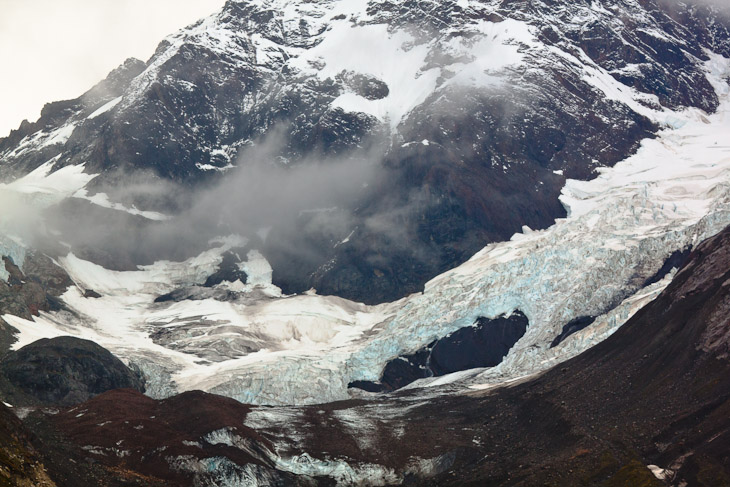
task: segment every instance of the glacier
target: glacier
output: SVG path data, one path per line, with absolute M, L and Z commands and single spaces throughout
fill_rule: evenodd
M 26 247 L 16 239 L 0 234 L 0 255 L 9 257 L 15 265 L 17 265 L 22 270 L 26 255 Z M 9 277 L 9 274 L 4 264 L 0 266 L 0 280 L 7 282 Z
M 159 398 L 191 389 L 201 389 L 255 404 L 307 404 L 345 399 L 365 393 L 347 389 L 354 380 L 377 380 L 386 362 L 472 323 L 480 316 L 492 318 L 519 310 L 529 318 L 528 331 L 499 366 L 450 378 L 460 387 L 487 388 L 539 372 L 577 354 L 610 335 L 670 282 L 672 275 L 646 288 L 644 284 L 674 251 L 688 249 L 730 223 L 729 189 L 730 151 L 726 139 L 730 131 L 729 60 L 708 52 L 707 75 L 721 100 L 720 108 L 712 115 L 698 109 L 668 110 L 621 84 L 587 58 L 553 50 L 568 63 L 583 65 L 586 79 L 607 96 L 632 108 L 664 128 L 655 139 L 645 139 L 637 153 L 611 168 L 601 169 L 592 181 L 567 180 L 560 199 L 569 214 L 544 231 L 525 229 L 507 242 L 490 244 L 462 265 L 429 281 L 424 291 L 392 303 L 370 306 L 314 292 L 295 296 L 284 295 L 271 281 L 271 268 L 258 251 L 249 252 L 242 267 L 249 275 L 248 283 L 220 283 L 219 288 L 237 296 L 227 301 L 210 298 L 160 303 L 154 299 L 181 287 L 201 285 L 222 261 L 222 254 L 246 241 L 234 235 L 211 243 L 211 249 L 185 262 L 158 262 L 135 271 L 111 271 L 69 254 L 58 261 L 76 283 L 61 297 L 70 310 L 42 313 L 33 321 L 5 314 L 2 318 L 20 331 L 16 349 L 38 338 L 69 334 L 93 340 L 147 374 L 149 395 Z M 1 186 L 0 190 L 23 194 L 31 205 L 43 207 L 68 197 L 84 198 L 102 206 L 133 212 L 138 210 L 115 206 L 103 195 L 88 196 L 84 187 L 95 177 L 72 165 L 51 173 L 53 159 L 25 177 Z M 498 37 L 507 64 L 521 62 L 516 45 L 531 45 L 532 36 L 518 22 L 504 24 L 492 32 L 485 25 L 473 27 Z M 382 118 L 395 119 L 404 115 L 415 102 L 394 96 L 378 105 L 344 96 L 336 102 L 349 110 L 368 110 Z M 154 77 L 155 69 L 184 42 L 184 37 L 171 37 L 168 49 L 136 80 L 132 90 L 107 110 L 124 110 Z M 325 55 L 333 70 L 345 66 L 341 51 L 330 53 L 325 42 L 293 57 L 292 65 L 304 72 L 315 69 L 318 59 Z M 566 322 L 585 315 L 599 316 L 593 324 L 552 349 L 548 346 Z M 190 33 L 212 41 L 222 34 L 211 18 L 200 23 Z M 0 250 L 22 265 L 24 248 L 3 237 Z M 266 52 L 265 40 L 226 37 L 220 48 L 253 42 L 259 56 Z M 382 77 L 392 76 L 391 65 L 376 59 L 368 69 Z M 467 65 L 451 81 L 489 82 L 490 76 L 477 81 Z M 414 47 L 400 61 L 420 61 L 423 53 Z M 433 89 L 427 70 L 418 76 L 424 90 Z M 360 26 L 352 35 L 369 34 L 378 26 Z M 480 74 L 494 66 L 476 59 Z M 93 289 L 101 298 L 85 298 L 86 289 Z M 149 213 L 149 219 L 166 219 L 165 215 Z M 448 378 L 419 384 L 449 383 Z M 390 80 L 397 95 L 398 79 Z M 389 41 L 403 41 L 396 32 Z M 465 46 L 450 46 L 459 53 Z M 286 19 L 297 14 L 286 10 Z

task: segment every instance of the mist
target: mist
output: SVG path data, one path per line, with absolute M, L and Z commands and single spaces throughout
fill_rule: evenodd
M 35 235 L 43 232 L 44 226 L 44 221 L 42 215 L 42 211 L 38 209 L 30 202 L 31 196 L 29 195 L 6 190 L 0 187 L 0 232 L 26 240 L 33 240 Z
M 96 189 L 108 195 L 111 201 L 123 203 L 126 207 L 145 210 L 162 206 L 175 209 L 168 220 L 156 221 L 122 211 L 101 207 L 81 198 L 69 198 L 49 206 L 29 203 L 29 196 L 0 189 L 0 205 L 3 209 L 0 225 L 4 233 L 17 235 L 29 245 L 57 255 L 71 251 L 80 257 L 115 270 L 131 270 L 158 260 L 185 260 L 214 245 L 211 241 L 223 236 L 240 235 L 249 241 L 252 248 L 275 248 L 277 252 L 290 253 L 305 261 L 317 260 L 323 244 L 342 240 L 359 224 L 358 205 L 381 185 L 385 173 L 382 163 L 382 149 L 363 149 L 335 156 L 310 156 L 284 165 L 279 156 L 284 139 L 283 130 L 273 130 L 271 134 L 257 144 L 242 151 L 233 168 L 201 187 L 194 189 L 161 179 L 147 172 L 113 175 L 110 179 L 114 184 L 99 185 Z M 276 232 L 276 238 L 267 242 L 268 232 Z
M 377 184 L 380 169 L 378 153 L 350 154 L 344 157 L 315 157 L 300 161 L 291 166 L 285 166 L 275 162 L 281 138 L 277 135 L 270 137 L 260 146 L 248 150 L 238 159 L 238 168 L 224 178 L 220 184 L 211 189 L 202 191 L 195 199 L 195 203 L 183 219 L 195 227 L 213 225 L 244 235 L 258 232 L 271 226 L 291 226 L 305 214 L 318 215 L 330 215 L 322 218 L 312 218 L 314 224 L 320 226 L 320 230 L 337 234 L 347 227 L 353 204 L 365 195 L 368 189 Z

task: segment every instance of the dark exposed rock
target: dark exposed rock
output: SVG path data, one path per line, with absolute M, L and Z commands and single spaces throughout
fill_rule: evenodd
M 517 311 L 508 317 L 503 316 L 493 319 L 481 317 L 476 320 L 473 326 L 463 328 L 431 343 L 427 347 L 412 354 L 402 356 L 388 362 L 385 367 L 380 382 L 357 381 L 350 383 L 349 387 L 359 388 L 371 392 L 394 391 L 418 379 L 440 376 L 455 372 L 484 367 L 492 367 L 498 365 L 511 348 L 525 333 L 529 324 L 527 316 Z
M 207 278 L 204 284 L 205 287 L 212 287 L 223 282 L 223 281 L 232 282 L 239 280 L 244 284 L 246 284 L 248 276 L 244 271 L 239 268 L 241 261 L 240 253 L 244 253 L 245 249 L 233 249 L 223 253 L 221 262 L 216 272 Z
M 4 320 L 0 317 L 0 358 L 9 352 L 11 345 L 17 341 L 16 337 L 18 330 L 10 325 Z
M 660 281 L 670 273 L 672 269 L 676 268 L 679 269 L 684 265 L 692 250 L 691 247 L 686 249 L 674 251 L 665 261 L 660 269 L 656 273 L 656 274 L 645 281 L 644 286 L 645 287 Z
M 386 83 L 374 77 L 352 72 L 343 72 L 338 75 L 338 80 L 343 82 L 349 88 L 357 94 L 368 100 L 378 100 L 387 97 L 389 93 L 389 89 Z
M 512 347 L 525 333 L 529 324 L 527 317 L 522 312 L 516 311 L 508 317 L 503 316 L 493 319 L 479 317 L 472 327 L 463 328 L 437 341 L 432 348 L 429 365 L 435 376 L 440 376 L 459 371 L 480 367 L 491 367 L 499 364 Z
M 569 336 L 588 327 L 594 322 L 596 317 L 592 316 L 582 316 L 574 319 L 564 325 L 561 332 L 551 343 L 550 348 L 553 348 L 561 343 Z
M 357 380 L 349 383 L 347 388 L 354 388 L 363 390 L 367 392 L 378 393 L 384 391 L 384 387 L 382 383 L 362 380 Z M 416 377 L 411 380 L 411 382 L 417 379 L 421 377 Z
M 132 390 L 125 389 L 107 392 L 76 408 L 65 410 L 54 416 L 38 414 L 31 415 L 26 422 L 43 435 L 38 441 L 45 462 L 53 471 L 53 477 L 59 486 L 79 486 L 79 475 L 91 479 L 104 479 L 112 485 L 171 486 L 229 485 L 236 481 L 248 486 L 257 475 L 262 485 L 283 486 L 297 484 L 292 475 L 274 470 L 266 454 L 271 448 L 270 442 L 242 423 L 251 408 L 234 400 L 197 391 L 189 392 L 158 402 Z M 130 483 L 118 484 L 122 479 Z
M 132 58 L 128 58 L 124 63 L 109 73 L 107 77 L 81 96 L 81 99 L 84 105 L 90 107 L 95 110 L 101 107 L 111 98 L 122 95 L 131 80 L 143 72 L 146 66 L 144 62 L 138 59 Z
M 4 266 L 9 275 L 8 282 L 0 281 L 0 315 L 9 314 L 28 319 L 38 315 L 40 311 L 58 311 L 64 306 L 59 298 L 73 282 L 64 270 L 57 265 L 47 256 L 39 252 L 32 251 L 26 256 L 23 272 L 8 256 L 3 256 L 0 265 Z M 14 335 L 18 331 L 0 319 L 0 355 L 3 355 L 16 340 Z
M 31 251 L 26 257 L 23 268 L 27 280 L 36 282 L 51 296 L 58 297 L 64 293 L 73 283 L 69 275 L 49 257 L 39 252 Z
M 27 319 L 30 319 L 33 315 L 37 315 L 40 309 L 48 310 L 50 307 L 48 296 L 39 283 L 27 280 L 18 267 L 8 257 L 3 257 L 3 263 L 9 274 L 7 283 L 0 281 L 0 311 Z
M 0 361 L 0 372 L 12 387 L 4 396 L 20 405 L 25 402 L 42 404 L 67 405 L 79 403 L 108 390 L 119 388 L 132 388 L 144 392 L 143 381 L 111 353 L 93 342 L 72 337 L 58 337 L 50 339 L 41 339 L 3 357 Z
M 86 291 L 85 289 L 83 296 L 86 298 L 92 298 L 97 299 L 102 297 L 103 296 L 92 289 L 87 289 Z
M 158 296 L 154 301 L 155 303 L 178 302 L 188 300 L 197 300 L 214 299 L 218 301 L 233 301 L 239 296 L 236 292 L 225 289 L 212 289 L 208 287 L 198 286 L 190 286 L 192 287 L 179 288 L 165 294 Z

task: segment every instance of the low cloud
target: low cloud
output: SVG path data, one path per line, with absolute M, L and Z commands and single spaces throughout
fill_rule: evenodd
M 194 189 L 163 180 L 145 172 L 109 175 L 107 184 L 96 187 L 97 191 L 106 193 L 112 201 L 147 210 L 164 206 L 176 215 L 168 221 L 154 221 L 122 211 L 104 208 L 79 198 L 70 198 L 45 210 L 28 203 L 28 196 L 0 191 L 0 205 L 4 210 L 0 222 L 3 232 L 19 235 L 29 244 L 44 249 L 53 248 L 62 253 L 67 249 L 55 243 L 63 240 L 78 255 L 113 269 L 129 269 L 161 259 L 182 260 L 203 251 L 215 237 L 237 234 L 250 239 L 253 246 L 261 248 L 267 232 L 274 228 L 276 242 L 269 242 L 269 247 L 312 263 L 322 256 L 322 242 L 343 240 L 358 224 L 357 207 L 379 184 L 383 176 L 382 153 L 377 150 L 360 150 L 334 157 L 309 157 L 284 165 L 278 155 L 283 142 L 282 131 L 275 131 L 264 140 L 242 152 L 235 167 L 201 188 Z
M 0 188 L 0 232 L 21 238 L 27 241 L 33 238 L 37 233 L 43 232 L 45 227 L 41 212 L 32 204 L 32 195 L 15 192 Z

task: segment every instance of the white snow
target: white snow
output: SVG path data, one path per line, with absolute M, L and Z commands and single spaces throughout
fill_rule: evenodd
M 404 31 L 389 32 L 386 24 L 354 25 L 347 23 L 335 23 L 326 37 L 320 44 L 297 57 L 288 64 L 302 72 L 315 74 L 322 79 L 333 78 L 343 71 L 351 71 L 372 76 L 386 83 L 389 89 L 389 96 L 379 100 L 370 100 L 351 92 L 341 95 L 331 105 L 349 112 L 365 112 L 387 122 L 394 130 L 406 114 L 421 103 L 434 91 L 440 70 L 436 68 L 422 70 L 429 51 L 428 45 L 411 45 L 413 37 Z
M 96 193 L 93 195 L 89 196 L 87 190 L 82 188 L 77 191 L 73 194 L 73 197 L 86 200 L 98 206 L 128 213 L 133 215 L 140 216 L 150 220 L 159 221 L 169 220 L 170 217 L 159 212 L 140 210 L 133 206 L 129 208 L 122 204 L 113 202 L 109 199 L 108 195 L 104 193 Z
M 322 460 L 312 457 L 307 452 L 290 458 L 274 458 L 277 469 L 300 475 L 315 476 L 328 476 L 334 478 L 338 485 L 364 485 L 375 486 L 394 485 L 399 483 L 403 480 L 394 470 L 376 464 L 351 465 L 344 460 L 338 459 L 331 459 Z
M 52 172 L 54 165 L 58 160 L 60 156 L 56 156 L 28 174 L 12 182 L 5 184 L 0 184 L 0 191 L 4 191 L 35 196 L 32 202 L 41 207 L 47 207 L 69 197 L 82 188 L 96 176 L 84 173 L 84 165 L 66 166 Z
M 675 473 L 670 470 L 664 469 L 655 465 L 647 465 L 647 467 L 658 480 L 670 480 L 673 473 Z
M 499 75 L 508 67 L 513 67 L 524 63 L 524 58 L 521 52 L 525 47 L 536 48 L 540 47 L 527 24 L 513 19 L 507 19 L 498 23 L 482 21 L 473 26 L 473 34 L 477 37 L 467 36 L 455 36 L 439 47 L 456 59 L 463 57 L 468 57 L 468 63 L 457 62 L 446 68 L 454 75 L 442 86 L 456 85 L 479 86 L 490 86 L 501 83 L 503 78 Z
M 41 148 L 57 144 L 63 144 L 69 139 L 76 127 L 78 123 L 67 123 L 54 131 L 48 134 L 46 138 L 36 147 Z
M 351 238 L 354 234 L 356 230 L 352 230 L 345 238 L 334 245 L 334 247 L 348 243 L 349 243 Z
M 464 85 L 490 86 L 501 83 L 500 74 L 507 68 L 522 63 L 523 57 L 518 48 L 529 46 L 536 48 L 537 44 L 526 23 L 508 19 L 500 23 L 484 22 L 469 26 L 468 34 L 455 36 L 446 41 L 418 44 L 410 33 L 403 30 L 389 30 L 386 24 L 366 24 L 334 23 L 320 44 L 299 53 L 287 64 L 303 73 L 317 76 L 322 79 L 333 78 L 344 71 L 349 71 L 372 76 L 386 83 L 389 89 L 389 95 L 380 100 L 370 100 L 353 92 L 346 92 L 333 101 L 332 106 L 346 111 L 367 113 L 385 122 L 395 131 L 407 114 L 438 90 L 449 86 Z M 429 67 L 428 58 L 436 53 L 446 53 L 460 60 L 444 68 Z M 439 83 L 439 79 L 445 68 L 449 73 L 449 80 Z
M 5 198 L 17 199 L 21 195 L 25 205 L 38 211 L 54 205 L 69 197 L 83 199 L 99 206 L 140 216 L 152 220 L 163 221 L 170 217 L 158 212 L 139 210 L 134 207 L 129 208 L 119 203 L 112 202 L 105 193 L 99 193 L 89 196 L 85 186 L 95 178 L 98 174 L 89 174 L 84 172 L 85 164 L 65 166 L 54 171 L 54 167 L 61 157 L 60 153 L 28 174 L 9 183 L 0 183 L 0 202 Z
M 247 285 L 251 287 L 256 287 L 264 289 L 272 296 L 281 297 L 281 290 L 272 284 L 272 278 L 273 270 L 268 262 L 260 252 L 256 250 L 250 250 L 247 255 L 247 260 L 239 265 L 240 269 L 247 273 Z
M 235 167 L 231 163 L 220 167 L 209 164 L 195 163 L 197 168 L 202 171 L 214 171 L 225 172 Z
M 120 96 L 110 101 L 99 108 L 89 115 L 86 119 L 93 119 L 104 113 L 109 111 L 122 101 L 122 97 Z

